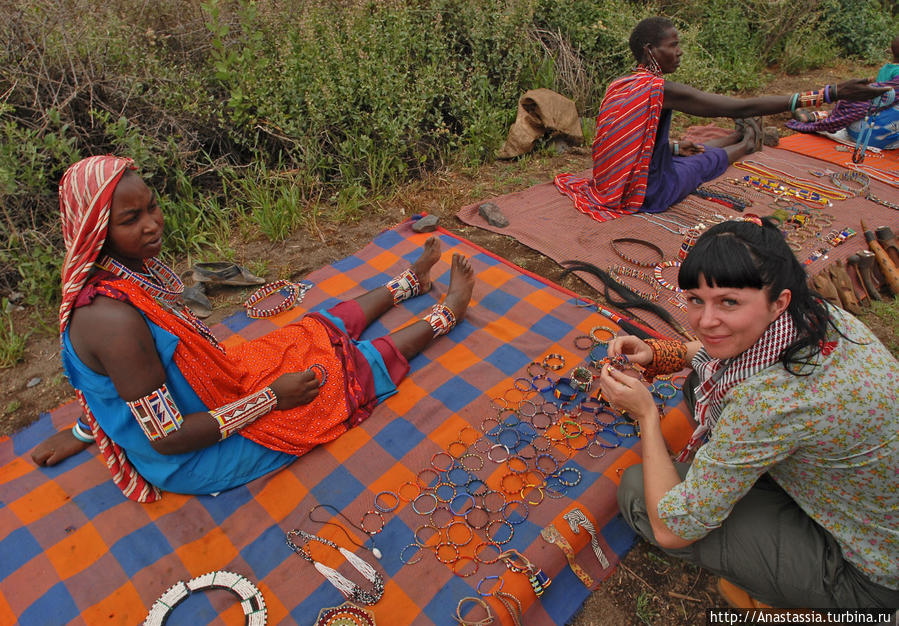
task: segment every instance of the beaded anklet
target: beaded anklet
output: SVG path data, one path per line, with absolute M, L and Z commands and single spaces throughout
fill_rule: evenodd
M 384 286 L 392 293 L 394 305 L 421 294 L 421 285 L 417 276 L 411 268 L 409 268 L 397 276 L 392 279 Z
M 433 306 L 429 315 L 423 319 L 429 323 L 433 331 L 435 338 L 447 333 L 456 325 L 457 321 L 454 313 L 445 304 L 437 304 Z

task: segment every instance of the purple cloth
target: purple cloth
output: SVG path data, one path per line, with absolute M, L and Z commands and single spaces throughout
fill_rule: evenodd
M 823 120 L 815 122 L 801 122 L 797 120 L 788 120 L 785 125 L 790 129 L 805 133 L 828 132 L 834 132 L 848 126 L 852 123 L 864 118 L 868 109 L 869 101 L 841 101 L 837 102 L 828 116 Z M 889 81 L 880 83 L 872 83 L 876 87 L 888 87 L 899 88 L 899 77 Z M 891 107 L 892 104 L 879 107 L 874 112 L 879 112 Z
M 674 156 L 669 149 L 669 129 L 673 110 L 664 109 L 660 118 L 655 143 L 649 169 L 646 196 L 640 212 L 653 213 L 662 212 L 683 199 L 703 183 L 718 177 L 725 172 L 729 164 L 726 151 L 716 147 L 706 146 L 705 152 L 689 156 Z

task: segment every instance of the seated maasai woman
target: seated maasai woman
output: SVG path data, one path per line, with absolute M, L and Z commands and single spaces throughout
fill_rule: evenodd
M 328 442 L 365 419 L 379 401 L 396 392 L 396 385 L 409 371 L 408 360 L 439 336 L 449 331 L 466 312 L 473 286 L 473 271 L 467 258 L 454 254 L 447 297 L 422 320 L 373 341 L 358 340 L 364 329 L 393 305 L 431 289 L 429 272 L 440 256 L 439 239 L 429 238 L 418 261 L 386 285 L 324 311 L 310 313 L 297 322 L 227 351 L 179 299 L 183 286 L 174 273 L 156 258 L 162 249 L 163 217 L 152 190 L 133 171 L 132 160 L 108 156 L 86 158 L 69 168 L 59 185 L 63 232 L 67 251 L 64 263 L 60 324 L 63 366 L 85 411 L 85 422 L 51 436 L 31 453 L 36 463 L 51 466 L 96 440 L 116 483 L 127 497 L 140 501 L 156 500 L 161 490 L 183 493 L 211 493 L 240 485 L 287 464 L 316 445 Z
M 772 222 L 721 222 L 700 237 L 678 271 L 688 319 L 700 341 L 688 343 L 621 337 L 609 341 L 609 356 L 623 355 L 646 367 L 646 378 L 679 371 L 690 363 L 696 375 L 694 418 L 699 425 L 678 460 L 692 463 L 673 463 L 661 433 L 659 412 L 649 391 L 639 380 L 608 368 L 599 375 L 603 396 L 640 423 L 644 462 L 624 472 L 617 494 L 624 519 L 649 542 L 735 582 L 737 587 L 723 580 L 718 588 L 734 605 L 749 608 L 752 601 L 741 588 L 769 605 L 794 608 L 899 607 L 899 433 L 899 363 L 866 327 L 844 310 L 833 308 L 807 289 L 805 272 Z
M 578 179 L 569 174 L 558 174 L 554 182 L 561 192 L 572 198 L 578 210 L 601 222 L 637 212 L 661 212 L 684 198 L 701 184 L 720 176 L 732 162 L 761 147 L 761 123 L 753 118 L 745 120 L 741 131 L 698 145 L 688 141 L 669 143 L 669 129 L 673 109 L 695 116 L 746 118 L 788 111 L 802 98 L 811 99 L 810 95 L 768 96 L 741 99 L 707 93 L 662 77 L 677 70 L 682 55 L 677 31 L 669 19 L 655 17 L 642 20 L 630 35 L 629 45 L 638 64 L 632 74 L 615 80 L 609 85 L 596 120 L 596 133 L 593 145 L 593 170 L 591 179 Z M 868 87 L 864 78 L 822 89 L 827 99 L 867 100 L 887 90 Z

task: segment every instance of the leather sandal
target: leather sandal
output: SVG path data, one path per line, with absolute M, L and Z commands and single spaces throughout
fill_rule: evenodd
M 228 262 L 207 262 L 203 263 L 195 263 L 191 269 L 195 280 L 200 282 L 234 286 L 245 286 L 260 285 L 266 283 L 265 279 L 254 275 L 245 268 L 236 264 Z
M 205 318 L 212 314 L 212 305 L 205 293 L 205 287 L 204 283 L 201 282 L 185 288 L 183 292 L 182 297 L 184 304 L 188 306 L 195 315 L 200 318 Z
M 889 226 L 881 226 L 875 229 L 875 232 L 877 239 L 881 246 L 897 267 L 899 267 L 899 245 L 896 238 Z

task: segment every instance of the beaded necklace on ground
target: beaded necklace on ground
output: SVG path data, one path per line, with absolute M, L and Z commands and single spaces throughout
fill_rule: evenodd
M 688 228 L 682 227 L 674 229 L 649 216 L 651 215 L 655 216 L 656 214 L 639 213 L 634 215 L 657 226 L 668 232 L 679 235 L 683 235 L 687 232 Z
M 820 183 L 750 160 L 734 162 L 733 166 L 755 175 L 745 176 L 743 180 L 749 182 L 761 190 L 777 195 L 777 193 L 795 196 L 802 202 L 813 202 L 817 204 L 828 205 L 834 201 L 847 199 L 851 194 L 830 185 Z
M 849 168 L 858 172 L 866 174 L 869 177 L 894 187 L 899 187 L 899 173 L 892 171 L 863 164 L 853 164 L 848 165 Z
M 183 304 L 182 299 L 184 284 L 172 269 L 154 257 L 144 260 L 143 264 L 146 273 L 135 272 L 109 256 L 104 256 L 95 263 L 98 267 L 140 287 L 158 302 L 163 307 L 187 323 L 219 350 L 224 351 L 207 325 L 195 316 L 189 308 Z

